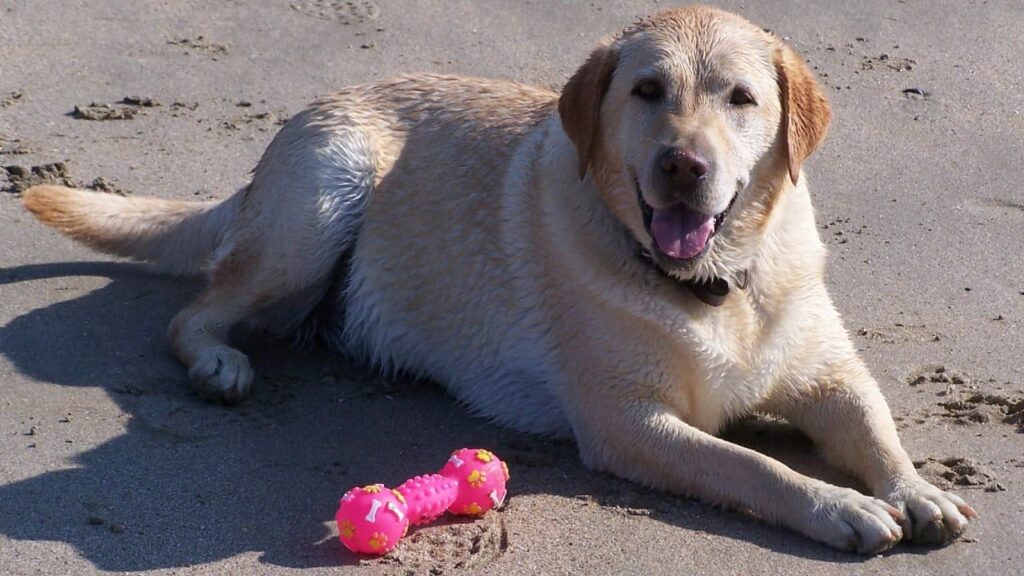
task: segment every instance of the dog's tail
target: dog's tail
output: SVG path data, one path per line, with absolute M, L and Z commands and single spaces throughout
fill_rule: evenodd
M 23 194 L 23 204 L 36 218 L 66 235 L 99 251 L 150 263 L 159 271 L 179 275 L 196 274 L 204 268 L 237 214 L 244 190 L 221 202 L 190 202 L 143 198 L 124 197 L 107 193 L 93 192 L 52 185 L 32 187 Z

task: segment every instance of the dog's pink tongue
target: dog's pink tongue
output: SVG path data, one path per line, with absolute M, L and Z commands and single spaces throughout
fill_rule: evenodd
M 672 258 L 681 259 L 691 258 L 701 253 L 708 241 L 714 227 L 714 217 L 687 208 L 681 205 L 671 207 L 654 210 L 651 225 L 651 232 L 657 244 L 661 251 Z

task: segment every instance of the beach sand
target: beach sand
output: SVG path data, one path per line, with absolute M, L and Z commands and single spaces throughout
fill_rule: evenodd
M 981 514 L 962 540 L 941 550 L 902 545 L 878 558 L 843 553 L 736 513 L 650 490 L 582 468 L 573 445 L 514 433 L 474 417 L 432 383 L 383 376 L 319 350 L 299 351 L 255 337 L 241 338 L 257 372 L 255 395 L 238 408 L 207 404 L 193 396 L 164 339 L 167 323 L 198 291 L 200 282 L 147 275 L 141 267 L 92 253 L 37 223 L 21 208 L 18 191 L 35 177 L 141 196 L 187 199 L 225 198 L 240 186 L 281 123 L 314 98 L 344 86 L 413 71 L 471 74 L 560 87 L 602 36 L 673 2 L 326 0 L 193 0 L 169 2 L 10 0 L 0 3 L 0 167 L 0 246 L 0 575 L 138 572 L 169 574 L 837 574 L 1011 574 L 1024 572 L 1024 415 L 1012 411 L 1024 394 L 1024 77 L 1019 58 L 1024 5 L 1020 2 L 779 0 L 718 2 L 785 37 L 811 62 L 831 96 L 835 119 L 827 142 L 807 166 L 822 235 L 830 249 L 828 279 L 836 304 L 890 402 L 906 448 L 928 478 L 957 490 Z M 512 476 L 509 506 L 476 522 L 448 520 L 414 531 L 395 552 L 381 559 L 357 559 L 338 543 L 333 518 L 339 496 L 351 486 L 377 481 L 391 485 L 440 467 L 450 450 L 463 446 L 487 447 L 508 461 Z M 821 462 L 806 439 L 781 423 L 751 421 L 738 424 L 729 436 L 830 482 L 850 481 Z

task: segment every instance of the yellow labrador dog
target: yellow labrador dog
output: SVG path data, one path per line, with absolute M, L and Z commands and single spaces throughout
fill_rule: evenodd
M 220 204 L 126 198 L 45 185 L 26 192 L 23 202 L 40 220 L 99 250 L 148 262 L 174 274 L 209 272 L 210 286 L 169 327 L 170 342 L 200 392 L 233 402 L 247 395 L 254 377 L 246 356 L 225 342 L 229 327 L 248 319 L 283 333 L 319 334 L 334 345 L 361 352 L 385 369 L 399 368 L 431 377 L 476 411 L 521 431 L 574 436 L 585 464 L 656 488 L 741 508 L 835 547 L 874 554 L 903 539 L 932 544 L 950 542 L 976 514 L 963 500 L 922 480 L 901 446 L 886 401 L 852 345 L 823 283 L 824 253 L 801 165 L 823 140 L 831 117 L 828 102 L 801 57 L 777 37 L 734 15 L 701 6 L 660 13 L 618 32 L 599 46 L 559 94 L 514 83 L 425 74 L 348 89 L 318 102 L 289 121 L 263 155 L 248 186 Z M 831 461 L 866 482 L 874 497 L 799 474 L 774 459 L 715 437 L 725 424 L 754 411 L 782 416 L 813 438 Z

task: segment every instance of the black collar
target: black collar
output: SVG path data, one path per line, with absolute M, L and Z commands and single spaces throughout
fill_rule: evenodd
M 717 277 L 702 281 L 694 279 L 683 281 L 673 278 L 666 273 L 654 262 L 650 255 L 644 248 L 640 247 L 639 256 L 653 267 L 662 276 L 674 282 L 684 286 L 699 300 L 708 306 L 717 307 L 723 305 L 731 290 L 729 282 L 723 278 Z M 744 290 L 748 283 L 748 272 L 743 270 L 741 284 L 737 287 Z
M 717 307 L 722 305 L 730 292 L 730 283 L 724 279 L 716 277 L 703 282 L 693 280 L 692 279 L 681 283 L 688 288 L 690 292 L 705 304 L 713 307 Z

